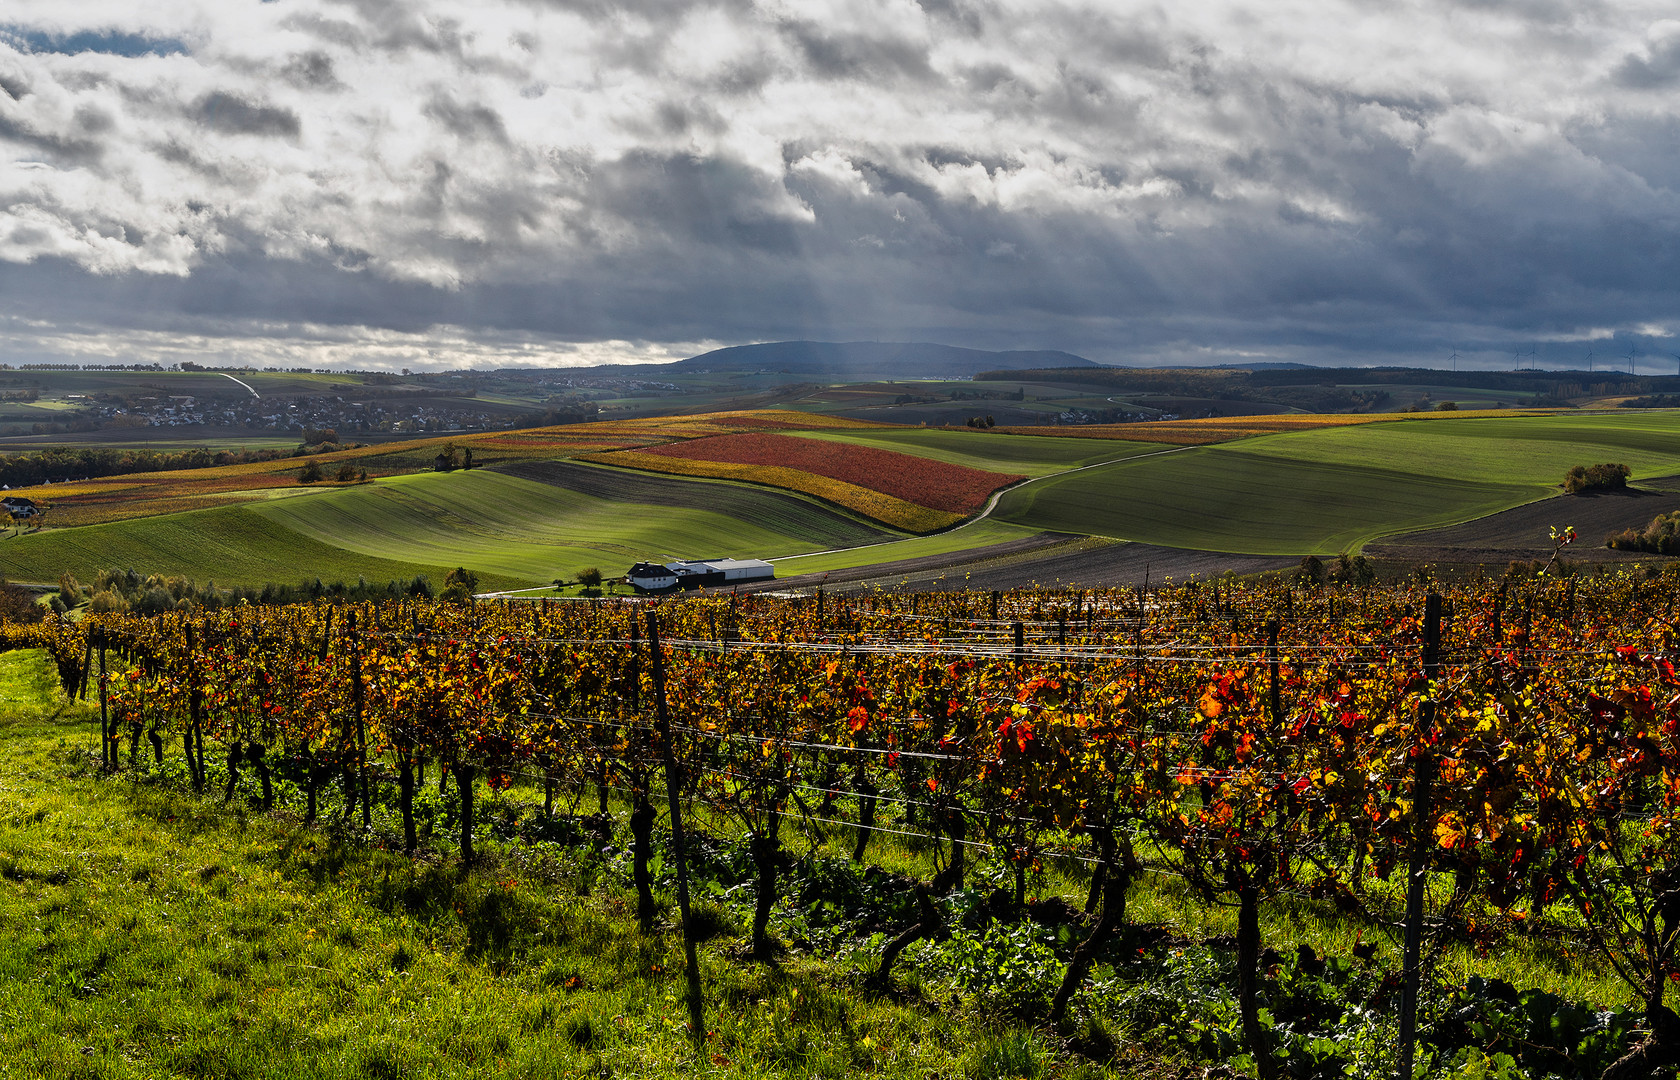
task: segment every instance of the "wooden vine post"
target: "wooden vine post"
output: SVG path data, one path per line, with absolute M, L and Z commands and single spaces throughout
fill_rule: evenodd
M 684 833 L 682 825 L 679 792 L 680 777 L 674 753 L 665 688 L 665 675 L 657 612 L 650 610 L 647 614 L 647 631 L 656 704 L 656 729 L 660 740 L 666 784 L 673 854 L 677 877 L 679 910 L 682 920 L 689 1019 L 692 1039 L 697 1047 L 704 1044 L 705 1037 L 703 1003 L 694 929 L 690 916 Z
M 195 646 L 195 625 L 189 621 L 185 627 L 186 672 L 188 683 L 188 724 L 183 736 L 183 745 L 195 793 L 202 794 L 205 781 L 203 759 L 202 732 L 201 728 L 203 693 L 198 676 Z
M 1402 988 L 1399 1024 L 1400 1055 L 1398 1075 L 1401 1080 L 1412 1080 L 1418 1005 L 1421 976 L 1421 943 L 1428 849 L 1432 841 L 1430 802 L 1437 765 L 1434 753 L 1424 748 L 1420 740 L 1434 725 L 1436 706 L 1433 683 L 1438 678 L 1442 597 L 1433 591 L 1426 598 L 1423 656 L 1424 676 L 1429 682 L 1424 700 L 1420 703 L 1417 727 L 1414 734 L 1413 837 L 1408 863 L 1406 910 L 1404 928 Z
M 106 646 L 104 636 L 101 632 L 98 650 L 100 706 L 101 722 L 101 766 L 108 769 L 114 764 L 113 760 L 108 705 L 108 690 L 109 678 L 106 666 Z
M 1267 653 L 1269 672 L 1269 702 L 1272 724 L 1281 730 L 1283 722 L 1283 711 L 1280 692 L 1280 663 L 1278 647 L 1280 628 L 1279 620 L 1274 616 L 1266 624 L 1267 640 Z
M 369 786 L 365 721 L 365 700 L 360 641 L 356 634 L 356 612 L 352 610 L 347 613 L 346 636 L 351 658 L 353 706 L 356 731 L 360 795 L 363 828 L 371 828 L 371 810 Z

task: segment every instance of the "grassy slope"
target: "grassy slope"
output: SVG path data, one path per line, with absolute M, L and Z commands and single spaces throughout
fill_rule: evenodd
M 485 587 L 509 587 L 545 581 L 593 565 L 615 574 L 637 559 L 655 556 L 777 556 L 822 546 L 812 539 L 825 534 L 786 500 L 758 499 L 758 492 L 730 485 L 730 495 L 766 504 L 755 525 L 716 511 L 615 502 L 485 470 L 444 474 L 420 473 L 353 487 L 310 491 L 287 489 L 283 496 L 249 504 L 38 533 L 0 541 L 0 575 L 15 580 L 51 582 L 67 568 L 85 581 L 101 568 L 128 567 L 232 584 L 317 578 L 353 581 L 359 575 L 381 582 L 425 573 L 437 584 L 450 566 L 465 565 L 479 572 Z
M 791 519 L 784 529 L 757 527 L 711 511 L 618 503 L 496 473 L 477 470 L 444 474 L 417 474 L 300 499 L 274 500 L 252 512 L 304 536 L 372 555 L 417 562 L 441 561 L 528 582 L 540 582 L 593 564 L 614 575 L 638 559 L 662 555 L 696 557 L 722 555 L 766 557 L 808 550 L 812 545 L 801 536 L 799 522 Z
M 211 579 L 222 585 L 291 582 L 315 578 L 353 582 L 359 575 L 380 583 L 426 574 L 438 586 L 446 570 L 455 565 L 365 554 L 281 528 L 246 507 L 232 506 L 63 530 L 52 530 L 0 541 L 0 574 L 12 580 L 53 582 L 66 570 L 87 582 L 101 569 L 133 568 L 142 572 L 189 576 L 200 582 Z
M 1467 520 L 1547 496 L 1571 465 L 1615 460 L 1631 464 L 1636 476 L 1680 472 L 1680 414 L 1467 419 L 1416 424 L 1403 422 L 1300 431 L 1177 452 L 1034 483 L 1004 496 L 997 513 L 1002 519 L 1040 528 L 1079 531 L 1204 550 L 1270 554 L 1331 553 L 1351 549 L 1384 535 Z
M 1071 468 L 1160 450 L 1157 444 L 1115 441 L 1095 443 L 1091 440 L 1016 435 L 939 429 L 906 428 L 877 430 L 792 432 L 802 437 L 824 439 L 892 450 L 963 466 L 1001 473 L 1040 476 Z
M 154 784 L 95 779 L 81 750 L 97 742 L 89 711 L 64 703 L 41 653 L 0 654 L 0 924 L 0 1078 L 281 1077 L 285 1078 L 843 1076 L 859 1068 L 891 1076 L 954 1075 L 980 1032 L 942 1015 L 884 1001 L 857 1000 L 843 983 L 845 969 L 797 959 L 775 970 L 736 963 L 717 941 L 702 954 L 714 1038 L 701 1058 L 691 1052 L 681 1022 L 681 945 L 667 926 L 642 936 L 617 891 L 590 894 L 600 866 L 594 850 L 556 848 L 503 864 L 492 845 L 486 865 L 470 878 L 437 863 L 416 863 L 247 810 L 241 798 L 227 806 L 183 797 Z
M 1004 520 L 1039 528 L 1090 533 L 1190 549 L 1265 554 L 1336 553 L 1388 532 L 1460 521 L 1519 504 L 1532 496 L 1525 486 L 1448 481 L 1345 464 L 1285 463 L 1203 447 L 1129 464 L 1102 467 L 1006 492 L 996 513 Z
M 1635 478 L 1680 472 L 1680 413 L 1562 414 L 1554 416 L 1433 423 L 1406 422 L 1285 434 L 1222 448 L 1225 452 L 1256 455 L 1276 460 L 1337 464 L 1348 463 L 1471 482 L 1494 481 L 1550 487 L 1557 485 L 1572 465 L 1616 461 L 1630 465 Z

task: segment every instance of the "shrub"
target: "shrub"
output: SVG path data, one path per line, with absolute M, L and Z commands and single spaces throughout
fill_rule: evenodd
M 1643 529 L 1629 529 L 1611 536 L 1605 541 L 1608 547 L 1619 550 L 1648 552 L 1663 555 L 1680 555 L 1680 510 L 1658 516 Z
M 299 483 L 309 484 L 321 481 L 324 477 L 323 471 L 318 461 L 311 458 L 299 472 Z
M 74 576 L 67 571 L 59 578 L 59 596 L 66 608 L 74 608 L 82 602 L 82 587 Z
M 1296 580 L 1297 584 L 1308 587 L 1322 586 L 1326 579 L 1326 569 L 1322 561 L 1317 556 L 1309 555 L 1302 559 L 1296 572 Z
M 1345 552 L 1338 557 L 1335 567 L 1330 573 L 1331 582 L 1338 585 L 1352 585 L 1366 588 L 1376 582 L 1375 567 L 1365 555 L 1350 555 Z
M 587 588 L 597 588 L 601 585 L 603 578 L 602 572 L 597 567 L 589 567 L 578 572 L 577 579 L 578 583 Z
M 1625 488 L 1632 471 L 1625 464 L 1602 463 L 1588 466 L 1574 466 L 1567 472 L 1562 488 L 1568 493 L 1575 494 L 1599 490 L 1609 490 Z
M 110 613 L 126 613 L 129 609 L 129 603 L 120 595 L 111 589 L 103 589 L 94 594 L 89 604 L 89 611 L 95 614 Z
M 454 603 L 467 603 L 477 589 L 478 581 L 477 574 L 464 567 L 458 567 L 447 574 L 445 581 L 445 587 L 440 599 Z
M 11 583 L 0 583 L 0 621 L 12 623 L 27 624 L 41 621 L 45 616 L 47 609 L 38 604 L 34 594 L 21 586 Z

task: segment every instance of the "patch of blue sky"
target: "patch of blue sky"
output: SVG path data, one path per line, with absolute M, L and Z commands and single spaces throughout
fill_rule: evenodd
M 115 30 L 85 30 L 67 34 L 55 34 L 0 23 L 0 40 L 23 52 L 71 54 L 92 52 L 128 57 L 177 55 L 190 52 L 185 42 L 176 38 L 147 36 Z

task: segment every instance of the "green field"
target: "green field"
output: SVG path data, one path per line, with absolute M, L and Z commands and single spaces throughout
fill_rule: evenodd
M 569 576 L 595 565 L 611 577 L 640 559 L 656 557 L 771 557 L 850 543 L 880 532 L 864 526 L 837 529 L 835 515 L 816 504 L 747 485 L 712 483 L 717 510 L 629 503 L 584 495 L 570 490 L 485 470 L 446 473 L 418 473 L 354 487 L 316 491 L 285 489 L 280 497 L 249 504 L 31 534 L 0 541 L 0 575 L 12 580 L 51 582 L 67 569 L 86 581 L 98 570 L 112 567 L 181 575 L 226 585 L 312 579 L 381 582 L 425 574 L 437 585 L 448 568 L 464 564 L 480 574 L 485 587 L 504 588 Z
M 1000 519 L 1035 528 L 1074 531 L 1201 550 L 1284 555 L 1352 551 L 1382 536 L 1474 519 L 1552 494 L 1571 465 L 1611 461 L 1629 464 L 1637 478 L 1680 472 L 1680 414 L 1664 413 L 1468 419 L 1415 424 L 1403 422 L 1308 430 L 1184 450 L 1038 481 L 1004 494 L 996 513 Z
M 1041 527 L 1023 527 L 987 518 L 943 533 L 853 549 L 776 559 L 776 573 L 782 578 L 951 553 L 1024 538 L 1039 532 Z
M 252 511 L 298 534 L 368 554 L 408 561 L 465 565 L 500 578 L 539 582 L 595 564 L 608 574 L 620 573 L 637 560 L 654 557 L 771 557 L 810 549 L 816 545 L 801 521 L 782 518 L 778 527 L 750 523 L 721 512 L 616 502 L 491 472 L 477 470 L 445 474 L 415 474 L 301 499 L 275 500 Z
M 0 576 L 17 581 L 51 583 L 67 570 L 86 582 L 102 569 L 135 569 L 140 572 L 190 577 L 201 583 L 212 580 L 221 585 L 258 585 L 271 581 L 290 583 L 312 579 L 354 582 L 360 575 L 377 584 L 423 574 L 440 587 L 449 565 L 407 561 L 354 551 L 282 528 L 240 505 L 68 529 L 52 530 L 0 540 Z
M 1181 548 L 1251 554 L 1333 553 L 1357 548 L 1377 536 L 1482 516 L 1538 497 L 1527 486 L 1510 484 L 1479 484 L 1346 464 L 1287 462 L 1199 447 L 1130 463 L 1122 462 L 1028 485 L 1004 494 L 996 513 L 1002 520 L 1040 529 L 1090 533 Z
M 1383 536 L 1466 521 L 1548 496 L 1573 464 L 1626 462 L 1638 478 L 1680 473 L 1680 413 L 1619 413 L 1399 422 L 1305 430 L 1198 447 L 916 428 L 804 433 L 800 436 L 885 448 L 977 468 L 1030 475 L 1034 480 L 1003 495 L 991 519 L 934 536 L 875 544 L 880 532 L 807 500 L 748 485 L 663 478 L 659 482 L 705 485 L 707 495 L 691 500 L 615 489 L 590 493 L 496 472 L 417 473 L 353 487 L 316 491 L 291 489 L 249 504 L 0 539 L 0 577 L 51 583 L 66 569 L 85 579 L 111 566 L 182 575 L 226 585 L 313 579 L 389 581 L 424 574 L 437 583 L 449 567 L 468 565 L 489 589 L 541 583 L 594 566 L 611 576 L 642 558 L 729 556 L 775 558 L 782 577 L 955 552 L 1051 530 L 1220 552 L 1287 555 L 1350 551 Z
M 1320 429 L 1279 435 L 1220 446 L 1221 453 L 1249 454 L 1279 461 L 1338 465 L 1355 464 L 1395 471 L 1474 482 L 1490 481 L 1555 487 L 1572 465 L 1605 462 L 1625 463 L 1632 468 L 1634 480 L 1680 472 L 1680 413 L 1621 412 L 1377 424 Z

